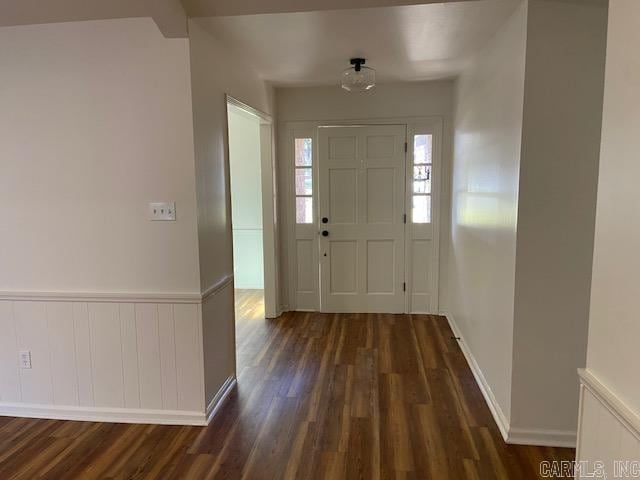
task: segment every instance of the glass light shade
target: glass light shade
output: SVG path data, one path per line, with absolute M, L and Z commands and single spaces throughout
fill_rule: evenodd
M 358 72 L 355 67 L 347 68 L 342 74 L 342 80 L 341 84 L 342 88 L 348 91 L 361 92 L 369 90 L 375 86 L 376 79 L 375 78 L 375 70 L 369 67 L 361 66 Z

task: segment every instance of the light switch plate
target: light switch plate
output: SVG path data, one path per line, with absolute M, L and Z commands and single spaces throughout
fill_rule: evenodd
M 149 205 L 149 217 L 151 221 L 175 221 L 176 217 L 175 208 L 175 202 L 150 202 Z

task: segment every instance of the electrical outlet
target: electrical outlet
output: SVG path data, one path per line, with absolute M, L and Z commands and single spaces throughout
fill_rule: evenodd
M 19 360 L 20 368 L 25 369 L 31 369 L 32 367 L 31 352 L 27 350 L 23 351 L 19 351 Z
M 176 217 L 175 208 L 175 202 L 150 202 L 149 205 L 149 217 L 151 221 L 175 221 Z

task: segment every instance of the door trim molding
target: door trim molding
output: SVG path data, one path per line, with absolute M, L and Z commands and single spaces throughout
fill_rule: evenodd
M 258 118 L 260 122 L 259 137 L 262 208 L 262 236 L 265 314 L 266 318 L 276 318 L 282 302 L 278 297 L 279 284 L 278 275 L 279 252 L 278 245 L 278 233 L 279 227 L 277 211 L 278 207 L 277 176 L 277 165 L 275 149 L 275 141 L 273 117 L 241 101 L 226 93 L 227 123 L 228 119 L 229 107 L 234 107 L 248 114 Z M 225 164 L 228 186 L 230 185 L 230 170 L 229 133 L 227 124 L 225 143 L 226 155 Z M 227 197 L 230 205 L 230 192 Z

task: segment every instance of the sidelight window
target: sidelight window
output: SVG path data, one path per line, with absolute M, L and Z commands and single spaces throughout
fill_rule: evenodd
M 301 224 L 309 224 L 313 223 L 313 171 L 312 167 L 313 161 L 313 145 L 312 138 L 296 138 L 294 155 L 295 159 L 295 197 L 296 223 Z
M 432 183 L 432 135 L 420 134 L 414 135 L 413 146 L 413 161 L 412 170 L 413 174 L 412 205 L 412 214 L 411 218 L 413 223 L 431 223 L 431 205 Z

